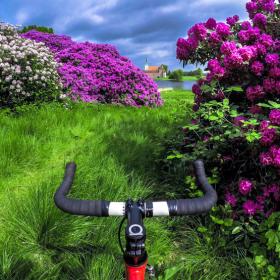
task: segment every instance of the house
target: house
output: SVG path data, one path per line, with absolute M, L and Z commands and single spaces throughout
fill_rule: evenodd
M 144 72 L 153 79 L 162 78 L 166 78 L 167 74 L 165 69 L 163 65 L 157 66 L 149 66 L 146 58 L 146 63 L 144 68 Z

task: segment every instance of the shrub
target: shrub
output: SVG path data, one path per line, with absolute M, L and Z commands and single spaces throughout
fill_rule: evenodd
M 180 69 L 176 70 L 175 70 L 169 74 L 169 78 L 174 80 L 177 81 L 181 81 L 183 80 L 183 76 L 184 74 L 182 70 Z
M 73 42 L 70 37 L 43 33 L 33 30 L 22 35 L 23 37 L 32 39 L 39 42 L 43 42 L 51 49 L 60 65 L 58 70 L 65 88 L 70 89 L 69 95 L 74 99 L 81 99 L 82 101 L 89 102 L 115 103 L 134 106 L 157 106 L 163 104 L 156 84 L 143 71 L 133 65 L 128 58 L 120 56 L 115 47 L 107 44 L 96 44 L 88 42 L 82 43 Z
M 227 23 L 219 22 L 211 18 L 207 22 L 194 25 L 188 32 L 188 38 L 179 38 L 177 42 L 177 56 L 184 64 L 191 63 L 207 64 L 209 72 L 206 77 L 200 80 L 193 87 L 195 98 L 194 110 L 192 123 L 184 127 L 184 141 L 168 159 L 175 158 L 171 164 L 177 166 L 185 162 L 199 158 L 204 159 L 212 183 L 216 185 L 220 200 L 219 207 L 211 213 L 210 228 L 214 223 L 220 229 L 213 232 L 221 234 L 221 242 L 228 247 L 232 242 L 243 244 L 247 255 L 258 267 L 260 259 L 253 259 L 260 254 L 249 250 L 251 246 L 256 243 L 260 245 L 262 233 L 258 231 L 273 212 L 280 210 L 280 185 L 279 181 L 280 171 L 280 66 L 279 54 L 280 48 L 279 27 L 280 9 L 279 4 L 272 0 L 255 0 L 247 3 L 246 7 L 249 13 L 250 21 L 240 22 L 238 16 L 234 16 L 227 19 Z M 279 279 L 279 269 L 275 272 L 275 267 L 279 266 L 279 257 L 271 251 L 280 246 L 280 240 L 278 236 L 273 245 L 267 247 L 267 254 L 261 254 L 269 267 L 265 266 L 252 279 Z
M 59 76 L 56 69 L 57 65 L 52 54 L 44 44 L 22 38 L 18 35 L 16 30 L 13 26 L 1 23 L 0 26 L 0 107 L 12 107 L 26 103 L 30 103 L 54 100 L 55 99 L 59 98 L 61 88 Z
M 217 23 L 213 18 L 204 23 L 197 24 L 188 31 L 189 36 L 187 40 L 180 38 L 177 43 L 177 55 L 184 63 L 193 62 L 202 63 L 208 60 L 208 68 L 209 72 L 206 78 L 199 81 L 193 88 L 195 95 L 194 116 L 195 123 L 186 127 L 186 143 L 184 147 L 186 155 L 191 157 L 200 155 L 206 159 L 210 167 L 218 166 L 221 179 L 219 186 L 219 192 L 224 194 L 226 202 L 232 205 L 238 215 L 266 217 L 279 208 L 280 194 L 279 178 L 280 158 L 279 134 L 280 130 L 280 62 L 279 58 L 280 44 L 279 37 L 275 37 L 273 25 L 279 25 L 279 5 L 271 0 L 249 2 L 246 6 L 252 21 L 239 22 L 238 16 L 228 18 L 226 23 Z

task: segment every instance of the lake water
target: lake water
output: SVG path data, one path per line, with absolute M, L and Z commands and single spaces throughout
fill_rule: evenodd
M 193 85 L 197 82 L 195 81 L 188 81 L 178 82 L 166 80 L 158 80 L 154 81 L 157 83 L 159 89 L 160 88 L 169 88 L 191 90 Z

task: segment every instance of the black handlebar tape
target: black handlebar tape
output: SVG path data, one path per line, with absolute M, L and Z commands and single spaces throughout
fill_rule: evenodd
M 71 188 L 73 182 L 76 169 L 76 164 L 73 162 L 66 164 L 66 168 L 63 182 L 62 183 L 56 192 L 54 198 L 55 203 L 58 208 L 65 212 L 76 215 L 92 216 L 96 216 L 100 217 L 109 216 L 109 206 L 110 202 L 102 200 L 82 200 L 67 198 L 67 194 L 68 194 Z
M 198 185 L 201 187 L 204 193 L 204 196 L 199 198 L 187 199 L 171 200 L 167 202 L 169 210 L 170 216 L 174 216 L 179 215 L 177 216 L 200 214 L 205 213 L 210 211 L 212 207 L 216 204 L 217 200 L 217 194 L 213 187 L 209 183 L 206 176 L 203 161 L 201 160 L 196 160 L 193 165 L 195 170 L 195 173 Z

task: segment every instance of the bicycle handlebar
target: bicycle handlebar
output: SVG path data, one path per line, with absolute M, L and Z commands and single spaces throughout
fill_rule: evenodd
M 178 216 L 198 214 L 208 212 L 214 206 L 217 201 L 217 193 L 208 182 L 206 176 L 203 162 L 197 159 L 194 163 L 195 174 L 199 185 L 204 190 L 204 196 L 199 198 L 189 199 L 184 199 L 164 201 L 155 201 L 157 202 L 147 201 L 144 204 L 145 217 L 160 216 Z M 55 193 L 54 199 L 56 206 L 65 212 L 76 215 L 104 217 L 111 216 L 125 216 L 125 202 L 113 202 L 102 200 L 83 200 L 68 198 L 67 195 L 71 188 L 73 182 L 76 169 L 76 164 L 73 162 L 66 164 L 66 168 L 63 182 Z

